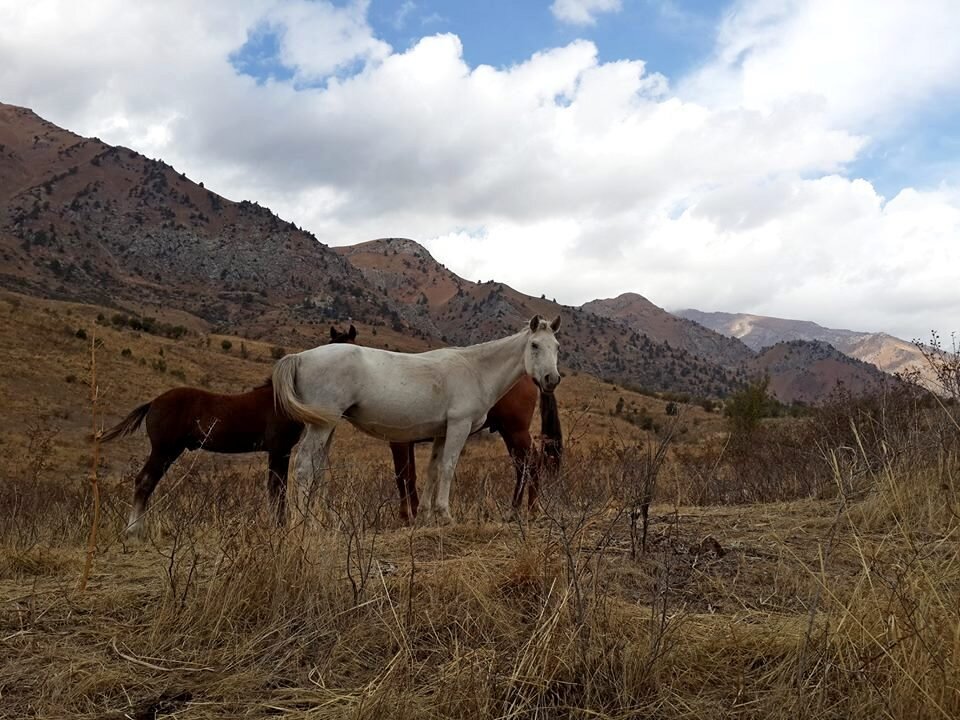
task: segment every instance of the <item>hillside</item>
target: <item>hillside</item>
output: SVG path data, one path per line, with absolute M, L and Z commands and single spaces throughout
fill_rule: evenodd
M 404 350 L 476 343 L 513 332 L 534 314 L 564 317 L 562 366 L 645 392 L 670 392 L 702 397 L 726 395 L 755 370 L 750 350 L 743 344 L 668 313 L 636 294 L 574 308 L 526 295 L 498 282 L 474 283 L 451 273 L 412 239 L 382 239 L 344 248 L 330 248 L 253 201 L 231 202 L 157 160 L 61 129 L 23 108 L 0 104 L 0 288 L 45 298 L 82 302 L 110 309 L 104 315 L 155 335 L 227 333 L 277 346 L 304 347 L 323 342 L 329 323 L 352 320 L 370 344 Z M 803 394 L 831 384 L 838 372 L 831 368 L 818 382 L 805 382 Z M 888 346 L 877 348 L 863 337 L 860 352 L 883 356 Z
M 748 364 L 753 375 L 770 375 L 770 392 L 782 402 L 792 403 L 797 402 L 813 404 L 826 397 L 840 386 L 854 394 L 877 389 L 894 379 L 872 365 L 843 354 L 827 343 L 816 341 L 794 340 L 775 344 L 765 349 Z
M 401 324 L 395 308 L 378 296 L 351 265 L 307 233 L 254 202 L 227 200 L 158 160 L 151 160 L 131 150 L 80 137 L 47 122 L 29 110 L 0 103 L 0 287 L 45 297 L 84 301 L 151 314 L 165 307 L 185 310 L 211 326 L 244 330 L 254 335 L 280 331 L 283 336 L 296 327 L 357 316 L 382 324 Z
M 546 299 L 527 296 L 502 283 L 493 282 L 477 283 L 460 278 L 434 259 L 424 247 L 409 239 L 385 238 L 335 250 L 361 270 L 369 283 L 396 303 L 406 306 L 403 315 L 406 322 L 431 329 L 444 344 L 469 344 L 512 332 L 534 314 L 563 316 L 562 364 L 575 371 L 585 372 L 625 385 L 652 391 L 672 391 L 698 396 L 719 396 L 727 394 L 739 382 L 737 372 L 640 333 L 619 320 L 597 315 L 582 308 L 564 306 Z
M 916 367 L 926 373 L 926 364 L 921 353 L 913 344 L 885 333 L 873 333 L 827 328 L 813 322 L 739 313 L 710 312 L 688 309 L 675 313 L 680 317 L 691 320 L 726 336 L 738 339 L 755 351 L 780 343 L 798 340 L 828 343 L 845 355 L 871 364 L 888 373 L 902 372 Z
M 710 329 L 699 323 L 670 313 L 637 293 L 624 293 L 614 298 L 593 300 L 583 305 L 583 309 L 594 314 L 622 321 L 633 330 L 649 337 L 653 340 L 666 343 L 686 351 L 696 356 L 728 367 L 735 368 L 750 360 L 754 354 L 745 344 L 738 340 Z

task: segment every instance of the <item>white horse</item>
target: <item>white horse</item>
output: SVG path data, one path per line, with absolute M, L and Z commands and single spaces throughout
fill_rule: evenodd
M 508 337 L 463 348 L 445 348 L 417 354 L 400 353 L 349 344 L 330 344 L 284 357 L 274 366 L 273 379 L 275 403 L 291 417 L 306 424 L 306 432 L 297 453 L 295 471 L 301 498 L 301 509 L 306 513 L 316 480 L 313 467 L 321 472 L 329 466 L 329 450 L 336 425 L 342 417 L 372 437 L 394 442 L 411 442 L 434 439 L 421 511 L 427 520 L 435 506 L 441 522 L 452 522 L 449 510 L 449 489 L 459 457 L 469 435 L 483 427 L 488 410 L 527 372 L 544 392 L 552 392 L 561 381 L 557 366 L 559 344 L 554 334 L 560 328 L 560 316 L 549 322 L 536 315 L 522 331 Z

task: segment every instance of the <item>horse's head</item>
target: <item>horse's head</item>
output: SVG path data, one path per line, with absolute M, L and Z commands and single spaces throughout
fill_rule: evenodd
M 534 381 L 543 392 L 551 393 L 560 382 L 560 376 L 557 365 L 558 361 L 559 343 L 554 335 L 562 323 L 559 315 L 550 323 L 537 314 L 530 320 L 528 337 L 524 353 L 524 370 Z
M 348 332 L 341 332 L 337 327 L 333 326 L 330 327 L 330 344 L 343 343 L 356 344 L 357 331 L 354 325 L 350 324 Z

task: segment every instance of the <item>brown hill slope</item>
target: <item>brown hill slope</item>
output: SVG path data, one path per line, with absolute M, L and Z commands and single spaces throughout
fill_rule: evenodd
M 698 357 L 729 367 L 737 367 L 751 359 L 755 354 L 743 343 L 736 339 L 714 331 L 696 322 L 671 314 L 637 293 L 624 293 L 614 298 L 593 300 L 581 306 L 588 312 L 622 321 L 632 329 L 657 341 L 669 343 L 673 347 L 678 347 Z
M 90 395 L 88 380 L 92 337 L 97 343 L 98 416 L 104 426 L 112 426 L 136 406 L 172 387 L 185 384 L 227 393 L 240 392 L 262 382 L 273 362 L 271 344 L 239 337 L 192 332 L 178 338 L 160 337 L 97 319 L 110 314 L 109 308 L 0 291 L 0 397 L 7 425 L 0 439 L 0 471 L 6 479 L 24 471 L 30 457 L 38 475 L 82 484 L 89 471 Z M 628 443 L 651 437 L 630 416 L 649 417 L 658 424 L 666 424 L 665 402 L 614 387 L 585 373 L 564 380 L 557 392 L 568 447 L 589 447 L 614 435 Z M 102 480 L 124 483 L 123 496 L 126 501 L 130 477 L 141 466 L 150 444 L 142 431 L 101 449 Z M 362 463 L 373 462 L 382 470 L 391 462 L 387 444 L 373 440 L 343 423 L 336 433 L 335 450 L 338 462 Z M 484 432 L 471 440 L 466 456 L 497 463 L 498 473 L 508 483 L 513 476 L 511 462 L 500 440 Z M 262 455 L 223 456 L 199 454 L 204 466 L 235 468 L 259 488 L 266 461 Z M 689 442 L 722 429 L 722 417 L 691 405 L 684 410 L 686 430 L 680 442 Z M 394 348 L 394 337 L 381 327 L 375 336 L 369 328 L 360 328 L 360 343 L 383 347 L 385 337 Z M 431 446 L 421 445 L 421 467 L 425 469 Z M 198 461 L 196 456 L 179 460 L 178 472 Z M 621 397 L 626 408 L 621 415 L 613 412 Z M 175 485 L 171 476 L 161 486 L 161 492 Z M 222 348 L 221 340 L 232 341 L 229 351 Z M 306 347 L 298 344 L 287 349 L 294 352 Z M 178 322 L 179 315 L 163 319 Z
M 847 356 L 825 342 L 793 340 L 768 347 L 749 363 L 753 375 L 767 374 L 771 377 L 770 392 L 781 401 L 789 403 L 800 402 L 812 404 L 824 399 L 841 386 L 854 395 L 876 390 L 895 379 L 870 364 Z
M 584 309 L 560 305 L 547 299 L 528 296 L 504 284 L 492 282 L 476 283 L 460 278 L 435 260 L 426 249 L 410 239 L 388 238 L 335 249 L 362 270 L 367 280 L 392 300 L 405 305 L 404 318 L 412 324 L 430 328 L 444 343 L 469 344 L 514 331 L 535 313 L 550 317 L 560 314 L 564 317 L 562 361 L 569 368 L 648 390 L 680 392 L 698 396 L 715 396 L 727 394 L 738 382 L 736 372 L 641 334 L 619 320 L 593 314 Z
M 180 307 L 211 324 L 263 332 L 355 316 L 377 322 L 401 324 L 397 310 L 377 295 L 352 265 L 308 234 L 255 203 L 229 201 L 186 178 L 168 165 L 123 148 L 80 137 L 42 119 L 29 110 L 0 103 L 0 286 L 40 296 L 78 300 L 111 306 L 134 303 L 139 307 Z

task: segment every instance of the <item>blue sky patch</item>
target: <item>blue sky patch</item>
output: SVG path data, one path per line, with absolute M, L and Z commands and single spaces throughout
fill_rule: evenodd
M 564 46 L 577 39 L 591 40 L 597 45 L 600 60 L 644 59 L 650 70 L 673 78 L 688 71 L 707 58 L 713 47 L 715 25 L 730 3 L 707 0 L 624 0 L 622 11 L 597 15 L 595 25 L 577 26 L 560 22 L 550 13 L 550 0 L 488 0 L 484 2 L 463 2 L 456 0 L 373 0 L 368 13 L 368 20 L 378 36 L 402 53 L 425 35 L 448 32 L 458 35 L 463 43 L 465 60 L 472 66 L 484 64 L 500 67 L 514 65 L 545 49 Z
M 229 55 L 229 61 L 238 73 L 255 78 L 259 84 L 272 80 L 281 82 L 292 80 L 295 74 L 295 70 L 283 64 L 281 58 L 282 29 L 262 21 L 248 32 L 246 42 L 237 50 Z

